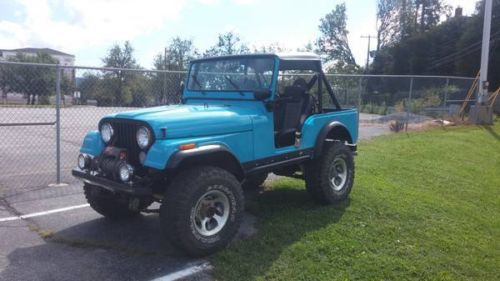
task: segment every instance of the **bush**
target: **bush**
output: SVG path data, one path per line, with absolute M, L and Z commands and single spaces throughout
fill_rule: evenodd
M 373 103 L 369 103 L 363 104 L 361 106 L 361 112 L 365 113 L 374 114 L 384 115 L 387 114 L 388 108 L 385 102 L 383 102 L 379 105 L 377 105 Z

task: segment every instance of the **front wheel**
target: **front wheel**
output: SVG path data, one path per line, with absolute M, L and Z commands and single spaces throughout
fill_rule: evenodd
M 355 170 L 353 156 L 352 152 L 347 146 L 340 142 L 335 142 L 326 145 L 323 155 L 319 158 L 313 160 L 305 165 L 305 174 L 306 188 L 308 192 L 314 200 L 322 204 L 330 204 L 344 200 L 349 196 L 353 185 Z
M 213 253 L 229 244 L 237 232 L 241 222 L 244 208 L 244 201 L 241 187 L 237 179 L 230 173 L 220 168 L 207 166 L 192 167 L 178 175 L 168 188 L 160 209 L 160 221 L 163 232 L 174 244 L 193 256 L 203 256 Z

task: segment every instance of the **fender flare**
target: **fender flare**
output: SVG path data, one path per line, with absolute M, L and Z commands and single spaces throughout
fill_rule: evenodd
M 324 141 L 327 137 L 329 133 L 333 130 L 337 128 L 341 128 L 346 131 L 348 135 L 346 136 L 350 139 L 346 140 L 348 143 L 352 143 L 352 137 L 349 131 L 345 125 L 340 122 L 336 121 L 333 121 L 323 126 L 319 133 L 318 134 L 314 148 L 314 153 L 313 158 L 321 157 L 321 153 L 323 148 Z
M 197 157 L 202 157 L 219 156 L 223 155 L 229 157 L 231 162 L 237 163 L 236 168 L 239 175 L 236 176 L 240 177 L 243 176 L 243 168 L 237 157 L 226 147 L 224 145 L 216 144 L 210 144 L 208 145 L 203 145 L 192 149 L 186 150 L 180 150 L 174 153 L 169 159 L 165 168 L 168 170 L 174 170 L 180 167 L 183 161 Z

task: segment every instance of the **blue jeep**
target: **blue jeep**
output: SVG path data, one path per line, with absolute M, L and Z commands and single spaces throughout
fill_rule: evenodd
M 358 127 L 357 111 L 353 109 L 342 109 L 325 77 L 319 57 L 313 54 L 299 53 L 284 55 L 243 55 L 205 58 L 192 61 L 182 94 L 182 103 L 108 115 L 99 122 L 97 130 L 89 132 L 85 137 L 78 158 L 78 167 L 72 171 L 73 175 L 83 180 L 85 195 L 92 208 L 103 216 L 115 219 L 129 217 L 144 211 L 154 202 L 162 203 L 159 212 L 161 228 L 165 236 L 193 256 L 207 255 L 227 245 L 238 230 L 244 208 L 243 189 L 260 186 L 271 172 L 277 175 L 304 178 L 308 192 L 316 202 L 330 204 L 346 199 L 352 188 L 354 177 L 353 156 L 356 150 Z

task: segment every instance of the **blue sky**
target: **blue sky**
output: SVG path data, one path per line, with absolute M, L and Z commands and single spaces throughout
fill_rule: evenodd
M 229 31 L 237 31 L 244 42 L 252 46 L 258 46 L 276 43 L 291 49 L 302 47 L 317 37 L 319 20 L 339 3 L 345 2 L 347 7 L 349 42 L 358 64 L 364 64 L 366 57 L 367 39 L 361 39 L 360 35 L 375 34 L 376 23 L 375 19 L 376 7 L 376 0 L 311 0 L 307 1 L 265 0 L 0 0 L 0 49 L 28 47 L 48 47 L 74 54 L 78 65 L 102 65 L 101 59 L 112 44 L 130 40 L 135 50 L 135 55 L 139 63 L 146 68 L 151 67 L 154 56 L 159 53 L 172 37 L 177 36 L 191 39 L 201 51 L 216 43 L 217 34 Z M 475 0 L 446 0 L 450 5 L 463 7 L 466 14 L 473 13 Z

